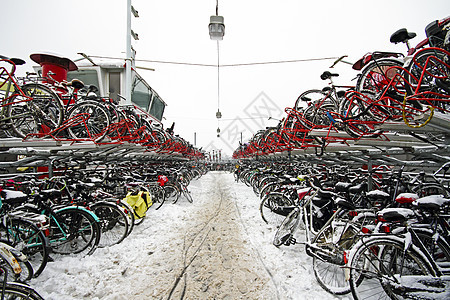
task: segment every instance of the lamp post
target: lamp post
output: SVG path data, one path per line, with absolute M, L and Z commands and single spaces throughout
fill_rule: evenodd
M 133 14 L 134 17 L 139 17 L 138 12 L 131 4 L 131 0 L 127 0 L 127 20 L 126 43 L 126 67 L 125 94 L 126 104 L 131 104 L 131 96 L 132 74 L 132 65 L 134 58 L 134 51 L 131 44 L 131 36 L 136 40 L 139 40 L 138 34 L 134 32 L 131 28 L 131 15 Z

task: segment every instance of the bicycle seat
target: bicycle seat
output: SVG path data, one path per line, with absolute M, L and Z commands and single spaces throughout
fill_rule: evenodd
M 342 198 L 339 197 L 335 199 L 334 202 L 338 207 L 342 207 L 342 208 L 350 210 L 354 210 L 356 208 L 354 204 Z
M 16 65 L 22 65 L 26 63 L 24 60 L 17 58 L 10 58 L 11 61 Z
M 402 222 L 407 220 L 415 216 L 414 211 L 410 209 L 402 208 L 388 208 L 382 210 L 378 212 L 378 215 L 382 216 L 383 219 L 387 221 L 397 222 L 398 221 Z
M 396 32 L 392 34 L 390 38 L 390 42 L 396 44 L 401 42 L 405 42 L 415 37 L 416 35 L 416 33 L 412 32 L 408 32 L 406 28 L 403 28 L 396 31 Z
M 323 80 L 330 79 L 328 78 L 335 77 L 336 77 L 340 75 L 336 73 L 332 73 L 328 71 L 325 71 L 325 73 L 324 71 L 320 77 Z
M 441 207 L 447 204 L 450 204 L 450 199 L 445 198 L 441 195 L 431 195 L 424 197 L 420 198 L 413 202 L 413 205 L 417 206 L 419 208 L 423 209 L 436 210 L 440 210 Z
M 335 191 L 338 192 L 348 192 L 349 188 L 351 187 L 351 183 L 345 182 L 338 182 L 335 186 Z
M 420 197 L 417 194 L 413 193 L 400 193 L 395 199 L 396 202 L 401 204 L 412 203 Z
M 84 88 L 85 85 L 84 84 L 81 80 L 75 79 L 73 79 L 73 80 L 67 83 L 63 83 L 63 85 L 70 86 L 71 86 L 76 89 L 80 89 Z
M 359 193 L 366 190 L 367 188 L 367 184 L 366 182 L 362 182 L 362 183 L 352 186 L 349 188 L 349 192 L 355 194 L 355 193 Z
M 0 192 L 2 199 L 5 203 L 14 204 L 26 202 L 28 200 L 28 196 L 24 193 L 19 191 L 11 190 L 7 190 L 5 189 Z
M 389 200 L 390 196 L 389 194 L 383 191 L 379 190 L 373 190 L 371 191 L 370 191 L 366 194 L 368 199 L 371 201 L 382 201 Z

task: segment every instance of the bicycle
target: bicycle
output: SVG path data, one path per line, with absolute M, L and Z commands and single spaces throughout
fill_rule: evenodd
M 9 72 L 4 65 L 0 67 L 0 94 L 1 114 L 0 125 L 2 130 L 21 138 L 25 138 L 31 135 L 47 133 L 57 128 L 62 124 L 64 115 L 62 103 L 57 95 L 49 88 L 42 84 L 35 82 L 20 84 L 15 76 L 16 65 L 21 65 L 25 63 L 22 59 L 9 59 L 0 55 L 0 63 L 12 65 Z
M 394 234 L 375 234 L 362 237 L 349 253 L 347 265 L 349 270 L 348 276 L 353 297 L 357 299 L 382 299 L 420 297 L 430 298 L 446 292 L 445 286 L 448 279 L 444 276 L 449 272 L 442 268 L 448 263 L 450 256 L 450 247 L 443 237 L 436 237 L 436 231 L 432 232 L 426 231 L 428 227 L 424 228 L 420 225 L 416 228 L 414 223 L 410 226 L 409 219 L 417 217 L 413 210 L 407 209 L 385 209 L 379 213 L 383 221 L 396 222 L 401 224 L 400 233 Z M 444 198 L 440 201 L 432 201 L 419 198 L 416 205 L 420 207 L 435 211 L 439 210 L 450 202 L 450 200 Z M 437 260 L 444 254 L 442 262 Z
M 345 96 L 346 92 L 355 88 L 351 86 L 339 86 L 334 84 L 332 78 L 340 76 L 339 74 L 328 72 L 330 71 L 326 71 L 320 76 L 322 80 L 329 80 L 329 86 L 321 90 L 314 89 L 303 92 L 297 99 L 293 108 L 294 110 L 298 112 L 302 111 L 302 117 L 308 121 L 301 124 L 306 128 L 310 129 L 315 128 L 325 128 L 332 124 L 326 112 L 337 112 L 342 98 Z M 307 103 L 307 107 L 303 109 L 302 101 Z M 338 88 L 344 88 L 347 90 L 338 90 Z
M 38 294 L 38 292 L 28 285 L 22 283 L 16 282 L 8 282 L 7 279 L 8 271 L 0 266 L 0 275 L 3 275 L 3 280 L 1 284 L 1 293 L 0 297 L 1 300 L 6 299 L 40 300 L 44 300 L 44 298 Z

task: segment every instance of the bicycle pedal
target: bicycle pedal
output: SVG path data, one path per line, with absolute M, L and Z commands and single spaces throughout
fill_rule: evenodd
M 296 239 L 294 237 L 290 236 L 285 242 L 284 245 L 288 246 L 296 244 Z

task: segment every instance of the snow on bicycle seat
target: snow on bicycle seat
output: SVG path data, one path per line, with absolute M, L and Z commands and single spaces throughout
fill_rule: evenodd
M 379 211 L 378 214 L 380 216 L 387 221 L 405 221 L 412 218 L 413 217 L 415 217 L 415 214 L 413 210 L 405 208 L 386 208 Z
M 395 199 L 396 202 L 399 203 L 404 204 L 408 203 L 412 203 L 418 199 L 420 197 L 416 194 L 414 193 L 400 193 Z
M 348 192 L 349 188 L 353 185 L 351 183 L 345 182 L 340 182 L 336 183 L 335 187 L 335 191 L 338 192 Z
M 3 189 L 0 193 L 1 195 L 2 201 L 5 201 L 5 203 L 21 203 L 27 201 L 28 197 L 26 194 L 20 191 L 10 190 Z
M 340 197 L 339 197 L 335 199 L 334 202 L 337 206 L 344 208 L 344 209 L 353 210 L 356 208 L 354 204 Z
M 443 197 L 445 196 L 439 195 L 432 195 L 420 198 L 413 202 L 413 205 L 417 206 L 418 208 L 434 210 L 439 210 L 442 206 L 450 204 L 450 199 Z
M 377 200 L 388 200 L 390 197 L 391 196 L 387 193 L 383 191 L 379 190 L 373 190 L 371 191 L 370 191 L 366 194 L 368 198 L 368 199 L 376 201 Z

